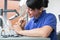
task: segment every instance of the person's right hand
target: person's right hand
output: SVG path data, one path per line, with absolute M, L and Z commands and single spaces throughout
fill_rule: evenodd
M 20 18 L 17 24 L 21 27 L 22 27 L 23 30 L 26 23 L 26 20 L 22 18 Z

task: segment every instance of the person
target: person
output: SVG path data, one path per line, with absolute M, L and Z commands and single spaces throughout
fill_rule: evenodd
M 18 34 L 24 35 L 25 36 L 38 37 L 50 38 L 52 40 L 57 40 L 56 31 L 56 27 L 57 21 L 55 15 L 54 15 L 51 13 L 47 13 L 46 10 L 43 9 L 48 7 L 48 2 L 50 1 L 46 0 L 27 0 L 26 3 L 27 7 L 27 11 L 30 18 L 31 18 L 26 24 L 24 27 L 24 28 L 23 30 L 20 26 L 19 28 L 19 24 L 18 26 L 17 23 L 13 26 L 13 30 Z

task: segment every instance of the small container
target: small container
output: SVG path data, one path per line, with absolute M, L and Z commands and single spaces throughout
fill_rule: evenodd
M 6 30 L 2 29 L 1 34 L 1 36 L 4 36 L 5 35 L 5 31 Z

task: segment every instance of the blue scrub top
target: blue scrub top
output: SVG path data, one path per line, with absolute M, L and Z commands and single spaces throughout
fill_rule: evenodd
M 40 28 L 44 26 L 48 25 L 53 28 L 53 30 L 50 35 L 49 38 L 52 40 L 57 40 L 56 29 L 56 25 L 57 21 L 55 16 L 54 15 L 50 13 L 46 13 L 45 9 L 40 16 L 36 19 L 33 17 L 29 20 L 31 21 L 27 21 L 29 22 L 25 25 L 24 29 L 27 30 L 29 30 L 37 28 Z

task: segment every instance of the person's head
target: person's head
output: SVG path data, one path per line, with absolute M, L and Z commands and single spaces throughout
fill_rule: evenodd
M 39 15 L 41 12 L 42 14 L 43 8 L 47 8 L 48 6 L 48 0 L 27 0 L 26 3 L 26 4 L 28 8 L 27 7 L 27 12 L 28 12 L 30 17 L 34 17 L 33 16 L 35 17 Z

